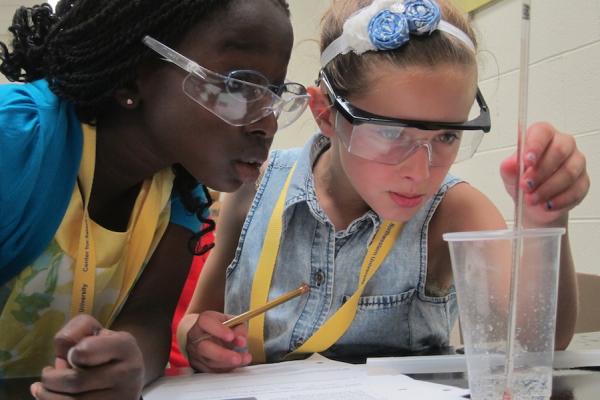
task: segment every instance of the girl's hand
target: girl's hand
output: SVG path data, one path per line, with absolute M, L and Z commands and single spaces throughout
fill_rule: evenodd
M 227 372 L 241 366 L 248 365 L 251 361 L 251 355 L 244 349 L 247 345 L 247 325 L 243 324 L 230 328 L 222 325 L 222 323 L 232 317 L 230 316 L 214 311 L 206 311 L 200 314 L 196 322 L 188 332 L 187 338 L 186 350 L 190 364 L 194 369 L 206 372 Z M 208 334 L 212 337 L 202 340 L 196 340 Z M 241 352 L 235 350 L 241 348 L 245 350 Z
M 540 227 L 545 226 L 566 226 L 568 219 L 568 212 L 582 201 L 588 192 L 590 185 L 590 181 L 586 168 L 586 161 L 584 156 L 577 148 L 575 140 L 572 135 L 561 133 L 548 123 L 536 123 L 529 127 L 525 140 L 524 159 L 524 172 L 519 183 L 524 193 L 524 223 L 528 226 Z M 501 164 L 500 170 L 505 187 L 514 200 L 516 196 L 515 182 L 518 174 L 517 157 L 516 152 Z
M 144 367 L 142 354 L 133 336 L 125 332 L 118 332 L 105 329 L 91 316 L 82 314 L 72 318 L 56 335 L 54 341 L 57 358 L 54 366 L 48 366 L 42 370 L 41 382 L 34 383 L 31 387 L 31 393 L 37 400 L 70 399 L 83 399 L 87 400 L 108 399 L 140 400 L 144 378 Z

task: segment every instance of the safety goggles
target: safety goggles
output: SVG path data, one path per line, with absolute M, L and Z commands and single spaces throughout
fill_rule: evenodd
M 484 133 L 490 132 L 491 127 L 489 110 L 481 92 L 477 90 L 476 101 L 479 115 L 474 118 L 462 123 L 425 121 L 391 118 L 370 113 L 354 106 L 342 97 L 336 94 L 325 72 L 321 71 L 319 80 L 323 83 L 333 106 L 337 112 L 335 114 L 335 129 L 342 142 L 349 152 L 362 158 L 387 164 L 398 164 L 409 157 L 421 147 L 426 147 L 430 166 L 448 166 L 455 162 L 464 160 L 473 156 L 481 141 Z
M 151 37 L 145 36 L 142 42 L 147 46 L 162 56 L 164 60 L 172 63 L 188 72 L 182 83 L 182 89 L 187 96 L 227 123 L 234 126 L 242 126 L 254 123 L 272 114 L 276 117 L 280 129 L 292 124 L 303 112 L 306 108 L 309 98 L 305 87 L 299 83 L 287 82 L 281 85 L 271 85 L 266 77 L 256 71 L 250 70 L 235 70 L 225 76 L 205 68 Z

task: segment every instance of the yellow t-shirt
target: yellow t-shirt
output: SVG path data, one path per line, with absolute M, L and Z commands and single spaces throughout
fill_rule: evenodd
M 79 186 L 75 185 L 72 197 L 62 222 L 49 246 L 38 258 L 1 289 L 11 291 L 0 313 L 0 377 L 14 377 L 39 376 L 42 368 L 54 362 L 53 336 L 70 319 L 73 282 L 83 216 L 82 196 Z M 134 283 L 127 276 L 139 277 L 163 235 L 169 222 L 170 212 L 170 197 L 174 176 L 169 168 L 156 174 L 151 181 L 145 182 L 136 201 L 126 233 L 110 231 L 90 220 L 90 227 L 94 241 L 96 262 L 94 303 L 91 313 L 99 322 L 108 327 L 122 306 Z M 131 248 L 140 248 L 129 244 L 135 239 L 133 234 L 139 213 L 150 198 L 157 205 L 153 217 L 156 223 L 149 247 L 145 255 L 141 254 L 144 263 L 131 264 Z M 84 148 L 91 145 L 91 153 L 95 154 L 95 132 L 87 125 L 84 129 Z M 95 160 L 83 152 L 80 170 L 80 177 L 84 165 Z

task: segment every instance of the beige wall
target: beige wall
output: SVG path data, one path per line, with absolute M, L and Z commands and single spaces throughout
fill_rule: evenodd
M 44 1 L 28 0 L 0 0 L 0 41 L 1 41 L 7 44 L 12 40 L 12 35 L 9 35 L 7 29 L 11 22 L 16 9 L 22 5 L 27 5 L 40 4 Z M 0 83 L 8 82 L 4 75 L 0 74 Z
M 571 213 L 570 232 L 578 271 L 600 274 L 600 0 L 532 0 L 530 89 L 529 96 L 529 121 L 549 120 L 562 130 L 573 134 L 587 158 L 592 181 L 591 191 L 585 201 Z M 514 150 L 516 141 L 518 72 L 520 40 L 520 0 L 503 0 L 494 2 L 473 14 L 480 41 L 480 85 L 493 113 L 493 130 L 484 140 L 479 152 L 472 160 L 455 166 L 452 171 L 468 180 L 494 200 L 510 224 L 513 217 L 513 206 L 500 181 L 498 170 L 500 161 Z M 296 36 L 296 45 L 289 76 L 306 84 L 312 82 L 318 70 L 318 46 L 305 40 L 318 37 L 318 19 L 330 1 L 314 0 L 290 0 Z M 303 120 L 278 133 L 274 147 L 289 147 L 298 145 L 316 130 L 307 111 Z
M 4 35 L 0 34 L 0 41 L 4 43 L 6 43 L 9 41 L 9 37 L 8 35 Z M 0 83 L 8 82 L 7 81 L 7 79 L 3 76 L 5 75 L 0 74 Z M 0 27 L 2 27 L 1 25 Z
M 587 158 L 592 185 L 589 195 L 571 214 L 570 232 L 577 270 L 600 275 L 600 73 L 600 0 L 533 0 L 530 43 L 529 121 L 549 120 L 561 130 L 573 134 Z M 513 220 L 513 203 L 503 190 L 498 171 L 499 162 L 513 151 L 516 143 L 518 77 L 520 38 L 520 0 L 503 0 L 495 2 L 473 15 L 480 40 L 480 86 L 493 112 L 493 130 L 485 140 L 474 159 L 454 167 L 452 171 L 466 178 L 495 201 L 508 221 Z
M 288 71 L 288 79 L 308 85 L 313 85 L 319 70 L 319 39 L 320 17 L 328 7 L 329 1 L 323 0 L 288 0 L 290 7 L 294 29 L 294 47 Z M 274 148 L 285 148 L 301 146 L 311 135 L 317 131 L 317 127 L 308 109 L 297 122 L 279 132 L 276 136 L 273 144 Z

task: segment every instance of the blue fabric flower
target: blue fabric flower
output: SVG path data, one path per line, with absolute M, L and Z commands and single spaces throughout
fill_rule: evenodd
M 405 7 L 405 11 L 404 13 L 408 21 L 410 33 L 419 35 L 433 32 L 437 27 L 441 19 L 441 13 L 439 7 L 436 3 L 429 0 L 408 0 L 404 3 Z
M 382 10 L 370 20 L 368 28 L 369 38 L 373 45 L 379 50 L 390 50 L 395 49 L 401 46 L 409 40 L 409 31 L 408 22 L 406 18 L 403 14 L 395 13 L 388 10 Z

